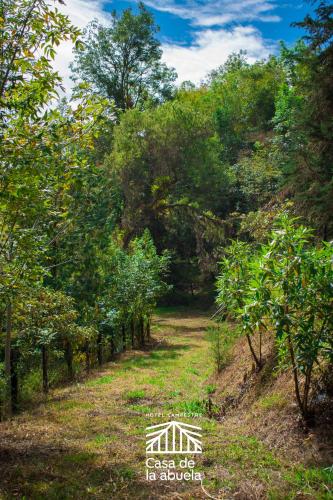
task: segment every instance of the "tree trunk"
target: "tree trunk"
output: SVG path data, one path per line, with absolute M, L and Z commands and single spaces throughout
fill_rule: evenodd
M 112 360 L 114 359 L 115 351 L 115 345 L 113 336 L 111 336 L 110 339 L 110 359 Z
M 98 365 L 101 366 L 102 366 L 103 362 L 103 356 L 102 341 L 102 337 L 101 333 L 99 333 L 97 339 L 97 353 Z
M 134 319 L 132 319 L 131 322 L 131 344 L 133 350 L 135 346 L 135 326 Z
M 42 371 L 43 387 L 43 391 L 46 395 L 47 394 L 49 389 L 48 374 L 48 352 L 47 348 L 44 344 L 42 347 Z
M 5 347 L 5 351 L 4 355 L 5 359 L 5 371 L 7 390 L 5 406 L 5 415 L 9 417 L 12 415 L 12 396 L 10 387 L 11 381 L 11 347 L 12 325 L 12 303 L 8 301 L 6 308 L 6 326 Z
M 314 415 L 313 415 L 309 408 L 309 396 L 311 387 L 311 383 L 312 371 L 313 365 L 311 364 L 307 369 L 306 371 L 304 388 L 303 399 L 303 407 L 304 417 L 308 422 L 308 423 L 312 420 Z
M 91 364 L 90 359 L 90 349 L 89 342 L 86 342 L 85 346 L 86 364 L 86 372 L 89 373 L 90 371 Z
M 18 362 L 20 353 L 18 348 L 13 348 L 11 351 L 11 394 L 12 408 L 14 412 L 17 411 L 18 407 L 18 386 L 19 388 L 18 381 Z
M 126 351 L 126 329 L 124 324 L 122 324 L 122 340 L 123 346 L 122 344 L 123 350 L 124 351 Z
M 150 316 L 147 321 L 146 330 L 146 334 L 148 342 L 152 341 L 151 340 L 151 323 Z
M 65 353 L 65 358 L 67 366 L 68 371 L 68 375 L 71 380 L 73 377 L 73 351 L 71 343 L 68 341 L 66 342 Z
M 141 347 L 144 347 L 145 345 L 144 328 L 144 319 L 141 315 L 139 325 L 140 339 L 140 343 Z
M 289 331 L 287 334 L 288 346 L 291 361 L 293 374 L 296 398 L 299 408 L 303 417 L 305 418 L 306 416 L 304 410 L 303 403 L 300 392 L 298 375 L 294 351 Z
M 262 367 L 262 364 L 260 360 L 258 358 L 255 352 L 252 344 L 251 339 L 249 334 L 246 334 L 246 336 L 250 350 L 256 365 L 256 366 L 259 371 Z

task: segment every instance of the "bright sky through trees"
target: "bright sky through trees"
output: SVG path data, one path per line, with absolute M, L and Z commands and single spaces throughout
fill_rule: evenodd
M 309 3 L 299 0 L 294 1 L 280 0 L 275 1 L 267 0 L 226 0 L 198 2 L 159 0 L 151 0 L 144 3 L 150 10 L 161 29 L 158 37 L 162 44 L 164 59 L 168 66 L 175 67 L 179 77 L 179 82 L 190 80 L 197 84 L 206 76 L 208 72 L 223 63 L 231 53 L 246 48 L 251 61 L 267 56 L 278 51 L 279 43 L 282 39 L 288 43 L 292 43 L 302 35 L 301 31 L 290 27 L 291 22 L 302 19 L 311 8 Z M 71 18 L 74 24 L 82 28 L 94 18 L 107 24 L 111 11 L 115 9 L 119 12 L 131 6 L 136 12 L 136 3 L 128 1 L 72 0 L 60 8 Z M 61 46 L 61 55 L 56 58 L 56 66 L 64 77 L 66 86 L 70 88 L 72 84 L 69 78 L 69 63 L 72 59 L 70 43 Z

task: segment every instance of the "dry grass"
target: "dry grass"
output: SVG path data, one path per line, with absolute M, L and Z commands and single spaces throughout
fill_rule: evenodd
M 302 434 L 297 425 L 297 417 L 291 394 L 288 378 L 272 376 L 273 365 L 260 375 L 261 379 L 254 384 L 249 373 L 250 360 L 244 343 L 241 339 L 235 346 L 232 361 L 218 379 L 215 375 L 205 328 L 211 324 L 204 315 L 184 311 L 164 314 L 155 319 L 153 334 L 156 343 L 148 350 L 127 352 L 116 362 L 107 365 L 84 382 L 53 391 L 46 403 L 7 422 L 0 424 L 0 490 L 3 498 L 60 499 L 92 498 L 143 499 L 198 499 L 207 497 L 197 482 L 147 482 L 144 475 L 145 449 L 145 427 L 165 421 L 172 414 L 182 412 L 200 413 L 204 411 L 203 401 L 214 391 L 213 399 L 218 406 L 226 395 L 235 396 L 244 382 L 244 375 L 248 373 L 249 388 L 239 400 L 237 408 L 230 409 L 221 421 L 211 420 L 204 415 L 197 418 L 180 418 L 190 423 L 202 426 L 204 433 L 204 453 L 197 462 L 206 475 L 205 488 L 216 498 L 270 499 L 299 498 L 329 498 L 327 474 L 317 467 L 327 465 L 329 450 L 322 451 L 320 438 Z M 164 416 L 151 418 L 150 413 L 164 413 Z

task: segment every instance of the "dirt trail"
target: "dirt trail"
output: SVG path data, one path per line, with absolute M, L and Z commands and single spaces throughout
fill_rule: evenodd
M 152 350 L 128 352 L 116 362 L 107 364 L 103 370 L 96 372 L 86 382 L 53 391 L 48 402 L 5 423 L 0 424 L 0 488 L 3 498 L 46 498 L 50 499 L 97 498 L 180 498 L 204 498 L 198 483 L 148 482 L 145 478 L 145 427 L 171 419 L 172 414 L 197 414 L 200 410 L 200 401 L 206 397 L 205 388 L 206 382 L 213 370 L 209 354 L 209 345 L 205 331 L 209 321 L 206 317 L 196 313 L 175 314 L 156 317 L 153 333 L 156 342 Z M 183 420 L 189 423 L 201 425 L 203 419 L 192 416 Z

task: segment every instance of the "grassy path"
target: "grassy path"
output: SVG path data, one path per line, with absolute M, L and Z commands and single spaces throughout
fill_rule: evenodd
M 209 346 L 204 331 L 209 322 L 205 317 L 196 314 L 176 316 L 178 315 L 159 317 L 154 327 L 153 334 L 158 343 L 153 350 L 144 352 L 128 352 L 117 362 L 106 365 L 104 369 L 84 383 L 55 391 L 48 403 L 7 423 L 0 424 L 1 435 L 0 462 L 1 471 L 0 490 L 5 498 L 18 497 L 35 498 L 155 498 L 165 494 L 169 499 L 173 489 L 170 485 L 160 485 L 149 483 L 145 480 L 145 427 L 165 421 L 170 413 L 197 412 L 197 402 L 204 398 L 205 382 L 213 370 L 208 355 Z M 150 417 L 149 413 L 164 413 L 165 417 Z M 184 420 L 193 423 L 193 418 Z
M 127 352 L 118 362 L 110 363 L 83 383 L 56 390 L 51 394 L 48 402 L 7 422 L 0 424 L 0 498 L 41 499 L 196 499 L 207 498 L 198 482 L 147 481 L 145 477 L 145 430 L 147 426 L 168 421 L 176 414 L 193 414 L 174 418 L 203 428 L 204 453 L 197 458 L 197 468 L 205 473 L 205 487 L 216 498 L 260 499 L 331 498 L 321 472 L 302 471 L 267 447 L 263 441 L 246 431 L 245 420 L 219 423 L 204 416 L 197 417 L 193 415 L 200 412 L 214 381 L 210 347 L 205 331 L 210 322 L 206 317 L 196 313 L 183 312 L 160 315 L 155 322 L 152 335 L 157 342 L 151 350 Z

